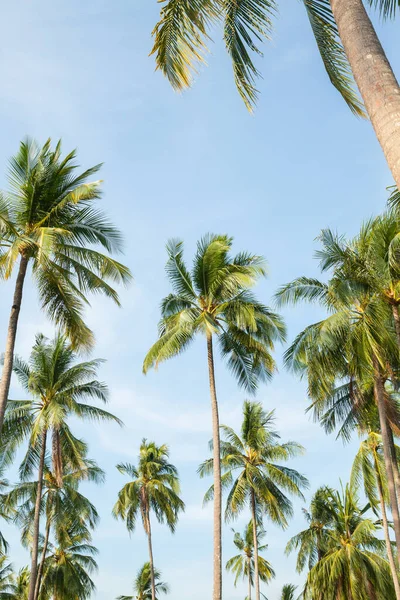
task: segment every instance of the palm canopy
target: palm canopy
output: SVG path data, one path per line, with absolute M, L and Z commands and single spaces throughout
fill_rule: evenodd
M 133 588 L 134 596 L 119 596 L 116 600 L 151 600 L 152 596 L 151 591 L 151 572 L 150 563 L 146 562 L 139 570 L 135 579 Z M 161 580 L 161 572 L 155 568 L 154 573 L 156 597 L 156 600 L 160 600 L 161 594 L 169 594 L 169 585 Z
M 221 467 L 223 472 L 222 483 L 224 489 L 229 489 L 226 506 L 225 517 L 229 520 L 236 517 L 251 502 L 251 494 L 255 496 L 258 519 L 261 523 L 262 514 L 266 514 L 273 522 L 283 527 L 287 526 L 289 517 L 293 514 L 292 504 L 286 493 L 303 498 L 302 489 L 308 487 L 307 479 L 295 470 L 277 463 L 276 461 L 286 461 L 304 452 L 303 447 L 297 443 L 292 441 L 281 443 L 279 434 L 274 428 L 274 412 L 265 413 L 261 403 L 245 401 L 243 408 L 243 421 L 240 436 L 232 428 L 222 425 L 221 430 L 224 438 L 221 442 Z M 207 459 L 199 468 L 200 475 L 205 476 L 212 472 L 213 459 Z M 205 502 L 213 497 L 213 487 L 211 487 L 205 497 Z
M 23 480 L 30 477 L 38 464 L 41 440 L 44 432 L 52 431 L 52 456 L 54 477 L 61 481 L 63 467 L 66 463 L 77 469 L 86 467 L 81 455 L 86 451 L 86 444 L 75 437 L 68 424 L 68 420 L 73 416 L 78 418 L 121 423 L 115 416 L 101 408 L 88 404 L 88 400 L 95 399 L 105 403 L 108 398 L 108 390 L 105 384 L 96 379 L 97 371 L 102 361 L 98 359 L 77 363 L 77 356 L 64 334 L 57 334 L 52 341 L 38 334 L 28 362 L 16 357 L 13 368 L 21 385 L 32 397 L 27 400 L 9 400 L 7 408 L 2 437 L 3 462 L 10 463 L 16 450 L 23 442 L 28 441 L 28 449 L 20 467 L 20 475 Z
M 241 386 L 254 393 L 258 380 L 268 380 L 276 368 L 271 354 L 274 342 L 285 338 L 285 328 L 281 318 L 257 300 L 250 290 L 265 273 L 265 263 L 262 257 L 244 253 L 231 257 L 230 252 L 233 240 L 225 235 L 206 235 L 198 244 L 191 273 L 183 261 L 183 243 L 172 239 L 167 245 L 168 259 L 166 271 L 174 291 L 161 302 L 161 318 L 159 326 L 159 338 L 147 354 L 143 367 L 145 373 L 151 368 L 185 350 L 197 333 L 217 336 L 221 353 Z
M 153 31 L 154 41 L 153 52 L 156 58 L 156 64 L 175 89 L 180 90 L 190 86 L 198 64 L 204 63 L 204 55 L 207 51 L 210 30 L 218 23 L 222 23 L 224 43 L 232 62 L 235 82 L 238 90 L 248 109 L 252 110 L 257 100 L 258 94 L 256 80 L 260 74 L 253 58 L 262 55 L 259 44 L 269 39 L 273 28 L 273 21 L 278 9 L 277 0 L 244 0 L 239 4 L 232 0 L 164 0 L 160 18 Z M 364 117 L 364 110 L 355 88 L 351 69 L 339 37 L 329 0 L 302 0 L 325 68 L 331 82 L 340 93 L 354 114 Z M 391 15 L 395 2 L 376 2 L 384 14 Z
M 14 576 L 13 569 L 12 565 L 8 561 L 7 556 L 3 554 L 0 554 L 0 600 L 11 600 L 15 597 L 13 596 L 15 590 L 14 583 Z
M 323 555 L 309 571 L 306 587 L 306 593 L 318 592 L 326 600 L 344 600 L 350 597 L 355 599 L 372 598 L 379 600 L 385 600 L 395 597 L 389 566 L 385 554 L 385 543 L 379 536 L 379 526 L 370 519 L 364 516 L 368 506 L 361 509 L 355 489 L 347 485 L 342 493 L 326 488 L 320 491 L 320 501 L 324 503 L 325 519 L 325 543 L 323 550 Z
M 358 451 L 353 462 L 351 477 L 351 483 L 356 490 L 362 486 L 371 507 L 377 515 L 380 514 L 379 505 L 380 500 L 378 492 L 380 488 L 385 504 L 389 505 L 389 499 L 382 444 L 382 438 L 380 434 L 371 430 L 365 440 L 362 440 Z M 399 448 L 395 445 L 395 451 L 399 456 Z
M 0 196 L 0 219 L 2 239 L 0 249 L 0 277 L 7 279 L 11 276 L 18 258 L 22 256 L 32 264 L 32 275 L 38 291 L 42 307 L 54 322 L 65 329 L 74 345 L 89 347 L 93 344 L 93 334 L 83 321 L 82 314 L 84 307 L 88 303 L 87 292 L 102 293 L 119 303 L 118 294 L 109 283 L 128 282 L 131 277 L 129 269 L 109 256 L 98 251 L 95 246 L 103 248 L 109 253 L 120 252 L 122 248 L 122 235 L 94 205 L 101 195 L 101 180 L 90 181 L 91 176 L 98 172 L 101 164 L 77 174 L 76 151 L 71 152 L 62 158 L 60 140 L 52 150 L 50 139 L 41 148 L 32 140 L 28 139 L 20 144 L 19 152 L 9 160 L 9 175 L 10 191 Z
M 234 544 L 241 553 L 234 556 L 226 562 L 226 570 L 231 572 L 235 577 L 234 584 L 237 585 L 239 579 L 249 579 L 252 587 L 254 584 L 254 547 L 253 524 L 250 520 L 245 529 L 243 535 L 238 532 L 234 532 Z M 271 564 L 266 559 L 259 555 L 258 558 L 258 571 L 261 581 L 267 582 L 276 576 Z M 257 530 L 258 552 L 266 551 L 269 545 L 260 545 L 266 534 L 265 530 L 258 526 Z
M 295 593 L 297 588 L 298 587 L 292 584 L 285 584 L 282 589 L 281 599 L 279 600 L 295 600 Z
M 154 512 L 158 522 L 167 524 L 170 529 L 174 532 L 180 511 L 184 510 L 185 505 L 179 496 L 180 488 L 177 468 L 169 462 L 169 451 L 166 445 L 157 446 L 154 442 L 149 442 L 144 438 L 140 448 L 139 462 L 137 467 L 131 464 L 121 464 L 117 465 L 118 470 L 132 479 L 120 490 L 117 501 L 113 509 L 114 516 L 125 521 L 128 531 L 134 531 L 138 516 L 140 512 L 145 531 L 148 535 L 149 529 L 149 516 L 150 510 Z

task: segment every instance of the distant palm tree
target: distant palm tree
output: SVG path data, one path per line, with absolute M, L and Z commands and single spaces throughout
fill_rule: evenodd
M 108 390 L 104 384 L 94 379 L 101 360 L 76 363 L 77 356 L 65 336 L 57 334 L 52 342 L 43 336 L 37 336 L 36 343 L 32 350 L 29 363 L 16 359 L 14 365 L 14 369 L 22 386 L 32 395 L 31 400 L 9 401 L 4 425 L 3 440 L 5 447 L 5 455 L 9 461 L 20 444 L 28 439 L 28 449 L 20 468 L 20 475 L 22 479 L 31 475 L 33 467 L 38 469 L 32 544 L 29 600 L 34 600 L 34 592 L 37 578 L 40 513 L 48 434 L 52 435 L 52 471 L 56 480 L 62 485 L 63 467 L 63 453 L 68 453 L 70 464 L 79 468 L 85 466 L 81 453 L 82 447 L 77 445 L 68 425 L 68 420 L 72 415 L 81 419 L 120 421 L 109 412 L 86 403 L 87 399 L 95 398 L 103 402 L 107 402 Z
M 179 495 L 180 489 L 178 474 L 176 467 L 169 462 L 169 451 L 167 445 L 158 446 L 153 442 L 149 442 L 145 439 L 141 443 L 138 468 L 131 464 L 120 464 L 116 466 L 120 472 L 132 478 L 119 492 L 117 501 L 113 509 L 114 516 L 125 521 L 128 531 L 132 532 L 135 528 L 137 519 L 140 514 L 148 542 L 152 600 L 156 600 L 156 586 L 152 542 L 151 517 L 153 511 L 159 523 L 166 523 L 173 533 L 175 529 L 179 513 L 184 510 L 185 506 Z
M 223 487 L 229 490 L 225 514 L 227 520 L 237 517 L 245 507 L 249 506 L 252 515 L 254 552 L 255 590 L 256 600 L 260 600 L 258 561 L 258 551 L 257 528 L 264 514 L 281 527 L 287 527 L 288 519 L 293 513 L 292 503 L 284 492 L 303 498 L 301 490 L 309 486 L 307 479 L 295 470 L 276 463 L 275 461 L 286 461 L 304 451 L 303 447 L 294 442 L 279 443 L 280 435 L 273 429 L 274 412 L 265 413 L 261 403 L 245 401 L 243 407 L 243 419 L 240 436 L 232 428 L 222 425 L 221 429 L 225 438 L 221 442 L 221 466 L 224 473 L 222 480 Z M 213 469 L 213 459 L 208 459 L 199 468 L 199 472 L 202 477 L 211 473 Z M 205 496 L 205 502 L 213 497 L 214 490 L 212 486 Z
M 173 291 L 162 301 L 158 340 L 152 347 L 145 358 L 143 368 L 144 372 L 177 355 L 187 348 L 198 333 L 206 337 L 211 404 L 214 459 L 214 569 L 213 600 L 221 600 L 222 592 L 222 508 L 221 485 L 219 419 L 216 386 L 213 342 L 217 339 L 222 357 L 227 360 L 228 367 L 237 379 L 240 386 L 252 393 L 256 390 L 259 381 L 269 380 L 275 370 L 275 364 L 271 353 L 276 340 L 285 340 L 285 328 L 281 317 L 259 302 L 250 290 L 266 272 L 265 262 L 262 257 L 243 252 L 234 257 L 230 256 L 233 239 L 225 235 L 208 235 L 199 241 L 191 273 L 183 261 L 183 243 L 172 239 L 167 246 L 168 258 L 166 269 Z
M 281 599 L 279 600 L 295 600 L 295 593 L 297 588 L 298 587 L 292 584 L 287 584 L 283 586 L 282 590 Z
M 380 434 L 370 431 L 367 438 L 362 441 L 359 449 L 353 463 L 351 478 L 351 482 L 356 489 L 363 482 L 364 492 L 371 506 L 379 517 L 381 516 L 387 554 L 392 575 L 393 582 L 396 595 L 396 600 L 400 600 L 400 588 L 397 569 L 391 543 L 388 519 L 386 506 L 390 504 L 383 456 L 382 441 Z M 400 449 L 396 446 L 397 455 L 400 456 Z M 376 507 L 379 506 L 380 510 Z
M 14 574 L 12 565 L 8 561 L 7 555 L 0 554 L 0 600 L 12 600 L 14 591 L 15 591 L 14 584 Z
M 239 532 L 234 532 L 234 544 L 240 553 L 227 561 L 226 566 L 226 570 L 232 572 L 235 576 L 235 587 L 240 578 L 244 579 L 247 578 L 248 584 L 248 594 L 247 599 L 251 600 L 251 594 L 254 583 L 254 572 L 255 568 L 254 561 L 254 546 L 253 523 L 251 520 L 246 527 L 242 536 Z M 259 578 L 264 582 L 268 582 L 275 576 L 275 572 L 268 561 L 259 555 L 258 558 L 258 568 Z M 259 553 L 265 551 L 269 545 L 260 545 L 261 540 L 265 537 L 265 531 L 258 526 L 257 534 L 258 550 Z
M 128 282 L 131 277 L 129 269 L 108 256 L 97 251 L 93 246 L 103 247 L 109 252 L 119 252 L 122 248 L 121 234 L 94 205 L 101 194 L 101 181 L 87 181 L 102 165 L 95 166 L 76 176 L 75 150 L 62 158 L 60 141 L 53 150 L 49 139 L 41 149 L 33 140 L 28 139 L 20 144 L 19 152 L 10 159 L 9 170 L 10 192 L 0 196 L 0 278 L 9 279 L 19 261 L 13 301 L 9 321 L 3 368 L 0 384 L 0 433 L 2 427 L 9 391 L 18 321 L 28 266 L 32 266 L 32 277 L 38 291 L 41 305 L 52 320 L 66 331 L 74 346 L 90 347 L 93 343 L 93 335 L 83 320 L 82 314 L 89 292 L 105 294 L 119 304 L 118 295 L 108 282 Z
M 117 600 L 152 600 L 151 571 L 151 567 L 149 562 L 146 562 L 138 572 L 134 582 L 134 596 L 119 596 Z M 154 576 L 155 584 L 156 600 L 160 600 L 160 594 L 169 594 L 169 587 L 167 583 L 161 581 L 161 572 L 154 567 Z
M 28 600 L 29 586 L 29 567 L 22 567 L 19 571 L 15 578 L 13 586 L 13 593 L 9 600 Z
M 385 557 L 385 543 L 379 536 L 380 526 L 364 516 L 369 507 L 360 508 L 356 491 L 348 484 L 341 493 L 329 488 L 322 488 L 317 492 L 322 509 L 325 514 L 325 532 L 322 553 L 315 561 L 308 574 L 305 592 L 305 596 L 323 600 L 346 600 L 358 598 L 378 600 L 388 600 L 395 597 L 389 565 Z M 300 542 L 300 552 L 304 548 Z

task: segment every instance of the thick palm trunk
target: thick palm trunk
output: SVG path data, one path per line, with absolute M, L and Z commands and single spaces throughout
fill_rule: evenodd
M 149 560 L 150 568 L 151 588 L 152 600 L 155 600 L 155 588 L 154 565 L 153 555 L 152 542 L 152 536 L 150 518 L 149 513 L 147 513 L 147 534 L 148 542 Z
M 375 359 L 374 363 L 375 369 L 374 394 L 378 409 L 381 429 L 385 467 L 387 478 L 392 516 L 398 555 L 400 556 L 400 518 L 398 502 L 396 493 L 392 463 L 392 458 L 390 448 L 389 433 L 386 413 L 385 398 L 384 381 L 379 372 L 379 368 Z
M 365 8 L 362 0 L 330 0 L 332 10 L 344 48 L 350 64 L 356 82 L 364 102 L 366 109 L 395 181 L 400 190 L 400 88 L 392 69 Z
M 213 568 L 213 600 L 222 600 L 222 521 L 222 504 L 221 481 L 220 446 L 219 417 L 215 381 L 212 334 L 210 332 L 207 336 L 208 366 L 212 416 L 213 461 L 214 491 L 214 545 Z
M 0 435 L 2 429 L 9 392 L 13 363 L 16 336 L 23 291 L 23 287 L 28 263 L 28 258 L 21 256 L 18 274 L 15 286 L 14 293 L 13 302 L 9 319 L 2 374 L 0 382 Z
M 259 584 L 260 582 L 259 578 L 258 557 L 258 548 L 257 529 L 256 506 L 256 502 L 254 490 L 252 488 L 251 493 L 251 511 L 252 515 L 253 535 L 253 552 L 254 556 L 255 592 L 255 600 L 260 600 L 260 588 Z
M 383 530 L 388 558 L 389 563 L 396 595 L 396 600 L 400 600 L 400 588 L 399 581 L 391 544 L 388 522 L 381 478 L 376 456 L 374 456 L 374 465 L 377 481 L 377 486 L 379 495 L 381 510 Z
M 50 517 L 47 518 L 45 536 L 41 559 L 38 570 L 37 575 L 35 586 L 34 595 L 34 600 L 38 600 L 41 583 L 43 572 L 46 555 L 48 546 L 50 531 L 51 524 Z
M 35 590 L 37 575 L 37 569 L 39 537 L 40 517 L 40 508 L 42 496 L 43 480 L 44 465 L 46 450 L 46 445 L 47 431 L 45 430 L 42 436 L 42 445 L 40 455 L 38 474 L 38 479 L 37 492 L 35 506 L 33 530 L 32 550 L 31 555 L 31 565 L 29 589 L 28 600 L 34 600 Z

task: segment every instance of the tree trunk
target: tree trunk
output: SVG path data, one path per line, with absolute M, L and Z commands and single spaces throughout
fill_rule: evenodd
M 398 501 L 399 503 L 400 497 L 400 476 L 396 451 L 394 439 L 392 430 L 389 422 L 387 422 L 389 443 L 391 455 L 392 466 L 394 477 L 395 487 Z
M 213 568 L 213 600 L 222 600 L 222 525 L 221 521 L 222 517 L 221 469 L 220 460 L 220 439 L 219 422 L 218 405 L 216 392 L 214 366 L 212 333 L 207 333 L 208 364 L 212 417 L 213 460 L 214 494 L 214 545 Z
M 252 515 L 253 535 L 253 545 L 254 567 L 255 595 L 255 600 L 260 600 L 260 586 L 258 562 L 258 548 L 257 529 L 256 506 L 256 502 L 254 490 L 252 488 L 251 493 L 251 511 Z
M 154 565 L 153 555 L 152 542 L 152 536 L 150 518 L 148 510 L 147 513 L 147 534 L 148 540 L 149 560 L 150 568 L 151 588 L 152 600 L 155 600 L 155 588 Z
M 41 560 L 39 566 L 35 585 L 34 596 L 34 600 L 38 600 L 41 583 L 48 544 L 49 540 L 50 530 L 51 524 L 50 517 L 48 516 L 46 525 L 46 529 L 44 543 L 43 547 Z
M 248 600 L 251 600 L 252 589 L 251 574 L 251 557 L 248 557 L 247 562 L 248 560 Z
M 14 291 L 13 303 L 10 314 L 7 335 L 6 346 L 4 354 L 3 368 L 0 383 L 0 435 L 2 429 L 9 392 L 13 364 L 15 344 L 17 329 L 23 291 L 23 287 L 27 269 L 28 262 L 28 258 L 21 256 L 19 268 Z
M 399 581 L 391 544 L 388 522 L 385 503 L 382 484 L 379 467 L 376 456 L 374 454 L 374 465 L 377 481 L 377 485 L 379 496 L 381 509 L 383 529 L 389 563 L 396 595 L 396 600 L 400 600 L 400 588 Z
M 400 320 L 399 309 L 397 304 L 392 304 L 392 312 L 394 320 L 396 336 L 397 338 L 397 342 L 400 349 Z
M 45 430 L 42 436 L 42 445 L 41 449 L 38 473 L 38 479 L 37 492 L 35 506 L 33 530 L 32 550 L 31 555 L 31 566 L 29 588 L 28 600 L 34 600 L 36 580 L 37 578 L 37 568 L 39 536 L 40 518 L 40 511 L 42 495 L 44 465 L 46 450 L 46 445 L 47 431 Z
M 398 554 L 400 557 L 400 518 L 399 509 L 396 492 L 392 464 L 392 458 L 390 449 L 389 434 L 386 414 L 384 382 L 379 370 L 378 361 L 374 359 L 375 374 L 374 381 L 374 394 L 378 409 L 380 421 L 385 467 L 387 478 L 392 516 L 395 534 L 396 544 Z
M 344 48 L 356 82 L 364 102 L 365 107 L 396 183 L 400 190 L 400 88 L 392 69 L 365 8 L 362 0 L 330 0 L 332 10 Z

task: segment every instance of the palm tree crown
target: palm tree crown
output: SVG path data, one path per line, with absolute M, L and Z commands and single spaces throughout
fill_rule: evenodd
M 119 596 L 116 600 L 151 600 L 151 576 L 150 563 L 146 562 L 138 572 L 134 582 L 134 596 Z M 161 594 L 169 594 L 169 585 L 161 580 L 161 573 L 158 569 L 154 569 L 154 573 L 156 593 L 156 600 L 160 600 Z
M 226 566 L 226 570 L 232 572 L 235 577 L 234 584 L 237 585 L 239 579 L 248 579 L 251 586 L 254 586 L 254 547 L 253 524 L 251 520 L 245 528 L 244 533 L 234 532 L 234 544 L 240 553 L 227 561 Z M 258 570 L 261 581 L 267 582 L 275 577 L 275 573 L 270 563 L 260 555 L 258 557 Z M 258 552 L 267 551 L 268 545 L 260 545 L 266 533 L 262 528 L 258 527 L 257 532 L 258 548 Z

